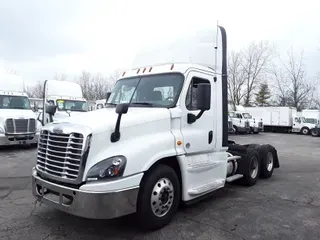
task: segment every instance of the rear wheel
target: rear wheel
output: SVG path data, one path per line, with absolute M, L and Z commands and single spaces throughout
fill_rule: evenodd
M 179 180 L 176 173 L 171 167 L 164 165 L 159 165 L 149 172 L 147 172 L 144 178 L 140 188 L 138 201 L 137 206 L 137 216 L 139 219 L 139 224 L 142 229 L 147 230 L 155 230 L 163 227 L 168 224 L 169 224 L 178 208 L 180 200 L 180 185 Z
M 311 130 L 311 134 L 314 138 L 315 137 L 319 136 L 319 132 L 317 128 L 315 128 Z
M 274 150 L 270 145 L 262 145 L 259 150 L 261 161 L 261 166 L 260 177 L 265 178 L 269 178 L 272 176 L 274 168 L 275 162 L 275 158 L 276 158 Z
M 255 185 L 259 177 L 260 171 L 260 162 L 259 155 L 258 151 L 253 148 L 248 148 L 247 159 L 248 159 L 248 163 L 247 167 L 246 172 L 241 180 L 244 185 L 251 186 Z

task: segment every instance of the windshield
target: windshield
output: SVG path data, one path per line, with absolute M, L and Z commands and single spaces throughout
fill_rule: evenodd
M 243 117 L 246 119 L 252 119 L 252 116 L 248 113 L 243 113 Z
M 305 120 L 307 124 L 308 123 L 317 124 L 318 123 L 317 119 L 310 118 L 306 118 Z
M 82 101 L 68 100 L 59 99 L 58 101 L 57 99 L 57 107 L 59 111 L 67 111 L 67 110 L 79 112 L 87 112 L 89 108 L 88 109 L 88 104 L 86 101 Z
M 30 107 L 30 103 L 28 97 L 22 96 L 16 96 L 0 95 L 0 109 L 31 109 Z
M 127 103 L 131 102 L 131 106 L 162 107 L 168 108 L 174 106 L 178 100 L 181 89 L 183 84 L 184 78 L 182 74 L 175 73 L 173 74 L 163 74 L 148 76 L 129 78 L 120 80 L 116 83 L 108 100 L 107 105 L 115 105 L 121 103 Z

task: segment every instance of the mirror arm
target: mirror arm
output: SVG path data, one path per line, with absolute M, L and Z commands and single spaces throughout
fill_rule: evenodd
M 120 126 L 121 118 L 122 114 L 118 114 L 117 123 L 116 121 L 115 131 L 112 133 L 110 138 L 111 142 L 115 142 L 119 141 L 120 137 L 120 134 L 121 136 L 119 129 L 120 131 Z
M 201 110 L 197 115 L 191 114 L 193 113 L 188 113 L 187 116 L 187 123 L 190 124 L 194 123 L 194 122 L 200 118 L 201 118 L 201 117 L 206 110 Z

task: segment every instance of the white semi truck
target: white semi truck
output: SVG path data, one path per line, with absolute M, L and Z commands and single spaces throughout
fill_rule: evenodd
M 250 123 L 248 119 L 246 118 L 247 116 L 242 114 L 241 112 L 231 111 L 229 113 L 230 117 L 232 120 L 234 132 L 235 134 L 242 133 L 250 133 Z
M 302 110 L 302 116 L 305 118 L 306 122 L 314 124 L 319 124 L 320 122 L 320 110 L 316 109 L 306 109 Z
M 20 76 L 4 73 L 0 73 L 0 146 L 10 145 L 29 144 L 36 144 L 38 140 L 39 133 L 41 125 L 37 120 L 36 114 L 32 111 L 27 93 L 24 91 L 24 87 L 23 80 Z
M 45 109 L 49 105 L 53 105 L 57 107 L 57 112 L 53 117 L 53 121 L 57 121 L 57 120 L 76 115 L 85 113 L 85 112 L 89 111 L 88 102 L 83 96 L 82 89 L 78 83 L 66 81 L 52 80 L 47 80 L 44 82 L 43 95 L 43 105 Z M 44 110 L 39 117 L 39 121 L 44 125 L 50 122 L 50 116 Z
M 264 126 L 264 131 L 281 132 L 287 132 L 300 133 L 304 135 L 307 135 L 311 133 L 310 129 L 312 129 L 317 125 L 310 123 L 308 123 L 303 116 L 298 116 L 296 108 L 292 107 L 249 107 L 245 109 L 251 114 L 258 115 L 262 118 Z
M 71 117 L 45 125 L 42 129 L 38 147 L 37 162 L 32 171 L 32 191 L 38 201 L 65 212 L 82 217 L 96 219 L 108 219 L 135 213 L 142 227 L 149 230 L 161 228 L 171 221 L 178 208 L 180 202 L 191 203 L 222 187 L 226 184 L 237 180 L 249 186 L 254 185 L 259 177 L 270 178 L 275 168 L 280 168 L 277 152 L 274 146 L 254 144 L 240 145 L 228 140 L 227 51 L 226 32 L 222 26 L 210 34 L 216 33 L 217 37 L 209 36 L 208 42 L 179 49 L 180 43 L 166 51 L 158 51 L 162 56 L 141 55 L 136 58 L 134 69 L 124 72 L 115 85 L 108 100 L 106 108 Z M 46 108 L 47 114 L 55 115 L 56 106 L 51 105 Z M 166 63 L 167 59 L 177 61 Z M 217 40 L 213 45 L 212 40 Z

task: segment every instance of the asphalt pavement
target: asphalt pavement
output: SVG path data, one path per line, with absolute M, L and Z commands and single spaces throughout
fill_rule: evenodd
M 158 231 L 146 233 L 136 230 L 133 216 L 126 217 L 114 220 L 89 220 L 75 217 L 35 203 L 31 190 L 31 170 L 36 161 L 36 149 L 28 147 L 21 148 L 15 147 L 0 149 L 0 239 L 33 239 L 37 240 L 44 239 L 74 240 L 87 239 L 91 240 L 102 239 L 190 239 L 194 240 L 207 239 L 243 239 L 266 239 L 275 240 L 296 239 L 311 240 L 320 239 L 320 138 L 290 134 L 263 133 L 256 135 L 248 135 L 230 136 L 230 139 L 240 143 L 268 143 L 273 145 L 277 148 L 280 160 L 280 169 L 276 169 L 271 179 L 265 180 L 260 179 L 256 185 L 248 188 L 236 185 L 231 185 L 214 193 L 210 198 L 188 207 L 181 207 L 178 213 L 171 224 Z

